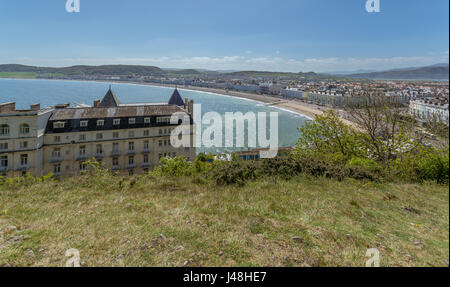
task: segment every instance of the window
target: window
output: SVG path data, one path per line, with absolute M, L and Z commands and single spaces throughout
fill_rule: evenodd
M 52 167 L 54 167 L 53 170 L 55 175 L 59 175 L 61 172 L 61 166 L 60 164 L 56 164 Z
M 80 163 L 79 167 L 80 171 L 85 171 L 87 166 L 86 163 Z
M 101 133 L 97 133 L 96 135 L 96 139 L 99 140 L 103 139 L 103 134 Z
M 148 155 L 144 155 L 144 160 L 143 161 L 144 163 L 148 163 L 149 162 L 149 158 Z
M 0 167 L 4 168 L 8 167 L 8 156 L 0 156 Z
M 134 151 L 134 142 L 129 142 L 128 149 L 130 151 Z
M 27 166 L 28 164 L 28 154 L 22 154 L 20 157 L 22 167 L 23 166 Z
M 133 138 L 135 136 L 135 132 L 133 131 L 129 131 L 128 136 L 129 138 Z
M 61 142 L 61 140 L 60 136 L 54 136 L 54 142 L 57 143 Z
M 8 150 L 8 143 L 0 143 L 0 150 Z
M 159 159 L 160 159 L 164 156 L 162 154 L 159 154 Z
M 149 150 L 149 141 L 144 141 L 144 142 L 143 146 L 144 150 Z
M 64 128 L 65 124 L 65 122 L 55 122 L 53 125 L 54 128 L 56 129 L 60 129 Z
M 144 118 L 144 123 L 146 124 L 150 124 L 151 120 L 150 118 Z
M 162 124 L 169 124 L 170 122 L 170 117 L 158 117 L 157 119 L 157 123 Z
M 119 143 L 113 143 L 113 152 L 119 152 Z
M 104 122 L 106 121 L 102 120 L 97 120 L 97 126 L 104 126 Z
M 115 139 L 119 138 L 119 132 L 114 132 L 113 135 L 114 140 Z
M 0 128 L 0 135 L 3 136 L 9 135 L 9 125 L 1 125 Z
M 150 130 L 144 130 L 143 134 L 145 138 L 146 137 L 150 136 Z
M 134 165 L 134 156 L 129 156 L 129 163 L 128 161 L 129 165 Z
M 84 134 L 80 134 L 79 137 L 79 141 L 86 141 L 86 135 Z
M 88 127 L 88 121 L 80 121 L 80 127 Z
M 115 157 L 112 159 L 112 165 L 115 167 L 119 166 L 119 158 Z
M 162 147 L 163 146 L 163 142 L 164 141 L 160 140 L 157 142 L 159 143 L 159 147 Z
M 101 146 L 101 144 L 97 144 L 96 147 L 96 154 L 100 155 L 103 154 L 102 144 Z
M 53 158 L 57 158 L 61 157 L 61 150 L 58 148 L 54 149 L 52 152 L 52 156 Z
M 30 128 L 28 124 L 22 124 L 20 127 L 20 134 L 29 134 L 30 132 Z
M 129 120 L 129 124 L 134 125 L 136 121 L 136 119 L 134 118 L 130 118 Z
M 114 119 L 113 121 L 113 125 L 117 126 L 120 125 L 120 119 Z
M 79 155 L 82 156 L 86 155 L 86 146 L 80 146 L 79 149 Z
M 162 135 L 163 134 L 163 130 L 161 129 L 159 129 L 159 135 Z
M 28 142 L 26 141 L 22 141 L 24 142 L 20 142 L 20 147 L 21 149 L 28 148 Z

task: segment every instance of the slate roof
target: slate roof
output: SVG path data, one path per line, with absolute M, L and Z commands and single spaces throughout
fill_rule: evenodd
M 105 95 L 100 104 L 99 107 L 118 107 L 120 104 L 119 100 L 117 98 L 113 92 L 112 93 L 111 86 L 108 91 Z
M 185 113 L 185 110 L 175 105 L 156 105 L 152 106 L 148 105 L 146 106 L 123 106 L 107 108 L 101 108 L 103 107 L 95 108 L 91 107 L 85 108 L 76 108 L 56 109 L 53 113 L 49 120 L 54 121 L 78 119 L 112 118 L 132 117 L 147 116 L 170 116 L 176 112 L 181 112 Z
M 183 106 L 183 108 L 185 104 L 179 93 L 177 88 L 176 88 L 173 93 L 170 99 L 169 100 L 168 104 L 170 105 Z

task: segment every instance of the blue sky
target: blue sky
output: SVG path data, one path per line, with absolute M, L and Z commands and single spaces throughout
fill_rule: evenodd
M 381 0 L 381 13 L 368 13 L 365 8 L 366 0 L 140 0 L 81 0 L 81 13 L 67 13 L 65 9 L 66 0 L 0 0 L 0 63 L 16 63 L 46 66 L 65 66 L 83 64 L 129 64 L 154 65 L 166 68 L 196 68 L 226 70 L 314 71 L 318 72 L 366 69 L 374 70 L 403 67 L 428 65 L 448 61 L 449 31 L 449 0 Z

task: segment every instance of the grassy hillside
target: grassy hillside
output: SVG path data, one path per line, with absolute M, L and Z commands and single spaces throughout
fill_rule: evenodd
M 80 251 L 83 266 L 323 266 L 364 266 L 367 259 L 365 255 L 367 248 L 378 248 L 381 254 L 381 266 L 447 266 L 449 258 L 449 187 L 432 184 L 386 184 L 349 180 L 339 181 L 331 179 L 296 176 L 289 180 L 270 178 L 256 182 L 249 182 L 244 186 L 220 186 L 199 176 L 191 178 L 143 177 L 116 177 L 103 172 L 95 176 L 68 179 L 62 182 L 47 182 L 24 185 L 0 184 L 0 266 L 65 266 L 65 251 L 73 247 Z
M 393 70 L 387 71 L 367 73 L 364 73 L 348 75 L 348 77 L 353 78 L 383 79 L 388 79 L 411 80 L 449 80 L 449 68 L 448 64 L 446 65 L 437 65 L 424 67 Z

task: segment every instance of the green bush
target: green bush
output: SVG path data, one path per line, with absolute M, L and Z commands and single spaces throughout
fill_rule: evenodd
M 194 171 L 191 163 L 187 161 L 185 157 L 176 157 L 174 158 L 161 158 L 159 166 L 152 171 L 152 175 L 157 176 L 166 176 L 179 177 L 191 175 Z
M 232 160 L 234 161 L 226 161 L 216 162 L 213 169 L 211 170 L 212 174 L 212 178 L 220 185 L 228 185 L 232 184 L 243 185 L 249 180 L 254 180 L 257 176 L 257 172 L 258 168 L 254 161 L 248 161 L 236 160 L 238 161 Z
M 422 181 L 435 181 L 440 184 L 449 184 L 449 155 L 447 155 L 434 153 L 429 155 L 418 161 L 417 165 L 415 169 L 416 176 Z

